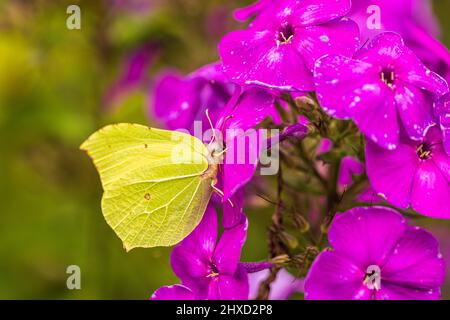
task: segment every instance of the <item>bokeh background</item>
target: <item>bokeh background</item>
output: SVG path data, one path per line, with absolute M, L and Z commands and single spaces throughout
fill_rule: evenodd
M 0 299 L 146 299 L 160 286 L 178 282 L 169 265 L 169 248 L 137 249 L 126 254 L 119 240 L 105 222 L 100 211 L 101 187 L 96 171 L 88 158 L 78 148 L 81 142 L 101 126 L 115 122 L 135 122 L 143 124 L 155 124 L 148 115 L 149 90 L 160 70 L 170 68 L 190 72 L 204 64 L 218 60 L 216 46 L 222 34 L 242 26 L 232 20 L 231 10 L 252 2 L 252 0 L 51 0 L 0 0 Z M 266 259 L 266 227 L 270 221 L 270 208 L 259 207 L 248 212 L 251 226 L 243 255 L 244 262 Z M 417 222 L 424 225 L 440 238 L 442 254 L 450 260 L 450 226 L 447 222 L 425 220 Z M 434 7 L 443 29 L 442 41 L 450 47 L 450 0 L 434 0 Z M 66 9 L 71 3 L 81 6 L 81 30 L 67 30 L 66 25 Z M 66 268 L 73 263 L 81 268 L 81 290 L 68 290 L 66 286 Z M 443 298 L 450 298 L 450 285 L 448 281 L 443 290 Z

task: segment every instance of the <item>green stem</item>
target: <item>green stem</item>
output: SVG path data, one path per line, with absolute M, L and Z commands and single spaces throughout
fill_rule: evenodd
M 282 163 L 283 158 L 281 155 L 280 160 L 280 166 L 279 171 L 277 177 L 277 202 L 276 206 L 275 211 L 272 216 L 272 223 L 268 233 L 268 242 L 271 260 L 272 259 L 283 254 L 288 253 L 288 250 L 284 244 L 280 240 L 279 234 L 283 231 L 283 207 L 284 207 L 282 199 L 283 187 L 283 172 L 281 163 Z M 278 273 L 281 267 L 277 266 L 273 266 L 270 270 L 269 276 L 260 284 L 257 300 L 268 300 L 270 292 L 270 287 L 271 283 L 275 280 Z
M 304 145 L 302 141 L 298 146 L 298 153 L 300 157 L 310 170 L 312 173 L 326 190 L 327 186 L 327 182 L 323 177 L 318 171 L 316 167 L 314 162 L 309 158 L 304 147 Z

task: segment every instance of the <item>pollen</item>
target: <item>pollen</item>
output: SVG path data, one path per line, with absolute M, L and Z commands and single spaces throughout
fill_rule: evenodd
M 220 275 L 218 274 L 220 273 L 212 272 L 206 276 L 209 278 L 214 278 Z
M 380 77 L 383 83 L 384 82 L 388 87 L 392 88 L 394 87 L 394 83 L 396 78 L 395 73 L 392 69 L 383 69 L 380 74 Z
M 431 158 L 432 153 L 431 150 L 426 144 L 422 143 L 417 147 L 416 152 L 420 160 L 427 160 Z
M 277 43 L 278 45 L 282 44 L 286 44 L 290 43 L 294 36 L 294 28 L 289 24 L 284 24 L 280 29 L 277 38 Z

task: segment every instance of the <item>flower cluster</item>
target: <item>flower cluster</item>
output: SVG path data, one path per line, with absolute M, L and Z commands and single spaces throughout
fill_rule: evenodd
M 295 292 L 303 292 L 305 299 L 439 299 L 444 276 L 444 264 L 435 238 L 425 230 L 408 224 L 406 217 L 423 216 L 450 219 L 450 93 L 446 79 L 450 79 L 450 52 L 434 38 L 440 32 L 426 0 L 379 1 L 376 6 L 365 0 L 261 0 L 252 5 L 235 11 L 235 18 L 241 21 L 252 20 L 246 29 L 231 32 L 223 37 L 218 46 L 220 61 L 203 67 L 186 76 L 173 71 L 164 72 L 152 88 L 150 114 L 169 130 L 183 128 L 195 135 L 195 122 L 224 134 L 230 128 L 246 130 L 281 129 L 277 137 L 280 167 L 275 177 L 257 177 L 254 172 L 260 163 L 258 157 L 239 164 L 224 162 L 219 168 L 217 188 L 221 190 L 220 196 L 214 196 L 201 222 L 193 232 L 172 250 L 171 265 L 182 284 L 162 287 L 153 294 L 152 299 L 214 299 L 287 298 Z M 275 212 L 268 232 L 269 260 L 257 263 L 240 263 L 240 255 L 246 239 L 248 222 L 243 205 L 251 208 L 256 199 L 275 205 Z M 225 136 L 226 153 L 234 155 L 234 136 Z M 223 232 L 218 241 L 217 211 L 221 211 Z M 260 154 L 260 145 L 250 143 L 245 149 L 246 157 L 255 147 Z M 265 145 L 271 149 L 272 135 Z

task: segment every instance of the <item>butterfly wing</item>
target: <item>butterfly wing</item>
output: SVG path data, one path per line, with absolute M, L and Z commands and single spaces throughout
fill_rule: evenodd
M 134 124 L 119 124 L 108 126 L 94 133 L 80 148 L 88 152 L 97 168 L 103 185 L 102 211 L 106 220 L 122 241 L 127 251 L 137 247 L 169 246 L 177 243 L 187 236 L 199 223 L 209 201 L 212 191 L 210 178 L 205 178 L 204 173 L 208 170 L 207 149 L 199 139 L 180 132 L 156 129 Z

